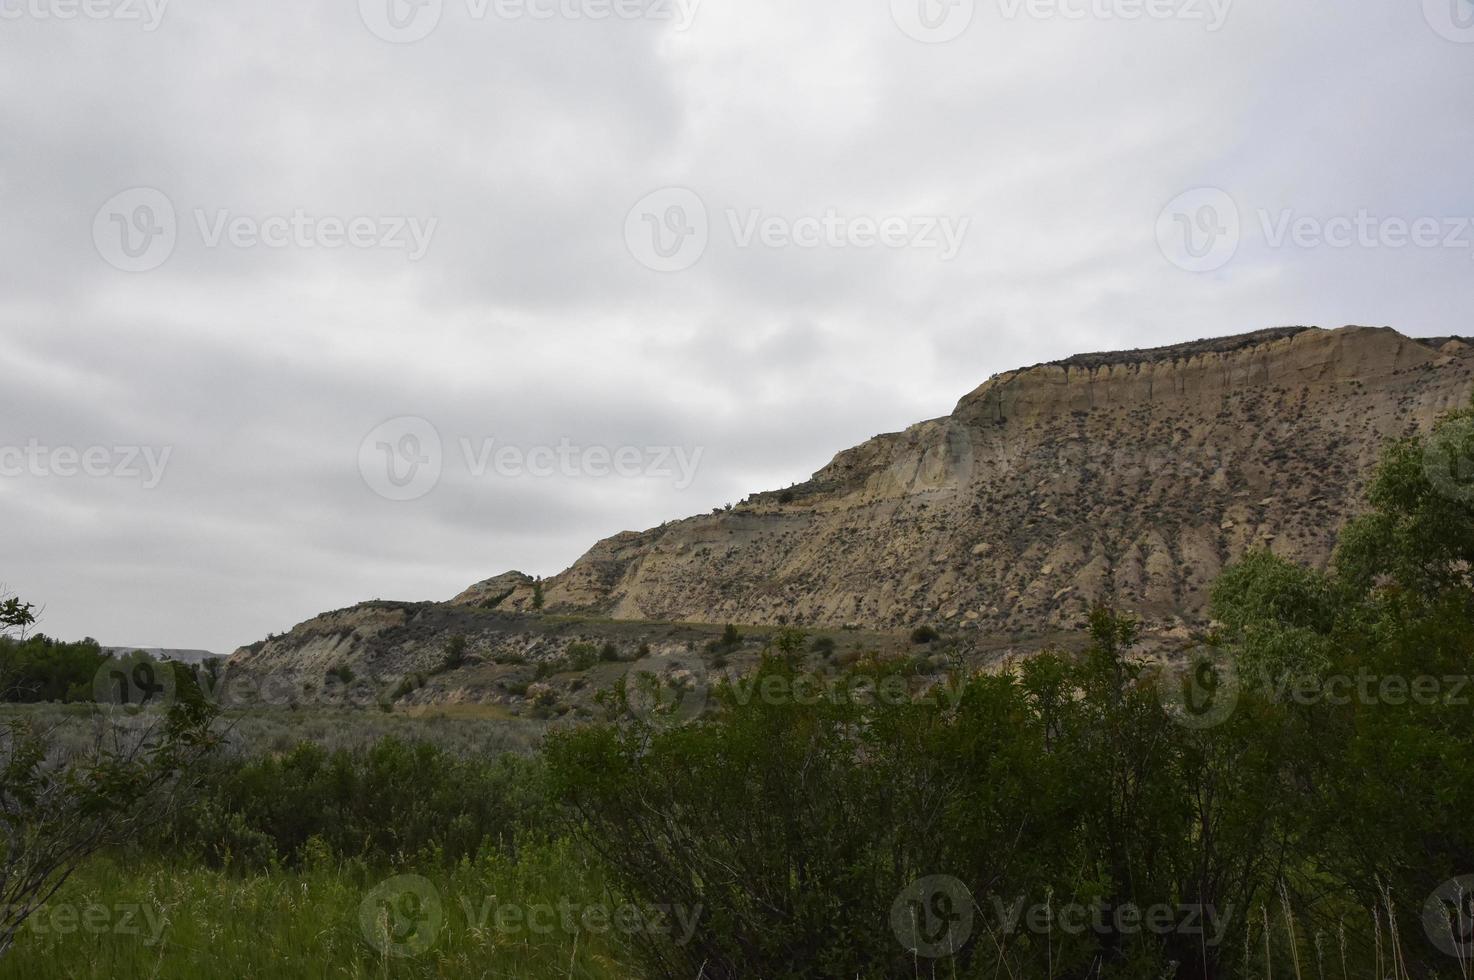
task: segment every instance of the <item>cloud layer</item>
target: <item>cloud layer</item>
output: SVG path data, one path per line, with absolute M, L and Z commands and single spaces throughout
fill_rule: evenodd
M 1474 147 L 1474 7 L 1466 0 L 1304 5 L 1265 0 L 525 0 L 269 0 L 227 8 L 179 0 L 0 0 L 0 375 L 0 582 L 46 606 L 45 631 L 117 644 L 231 649 L 324 610 L 371 598 L 438 599 L 508 567 L 551 575 L 604 535 L 680 517 L 804 478 L 845 446 L 944 412 L 991 373 L 1082 351 L 1144 346 L 1284 324 L 1377 324 L 1425 335 L 1466 332 L 1474 284 L 1474 191 L 1465 168 Z M 690 483 L 656 456 L 700 460 Z

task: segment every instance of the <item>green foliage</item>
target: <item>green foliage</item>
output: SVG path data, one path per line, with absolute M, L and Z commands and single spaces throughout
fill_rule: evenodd
M 36 621 L 34 613 L 34 604 L 25 602 L 14 596 L 7 596 L 0 604 L 0 635 L 13 630 L 23 632 Z
M 559 733 L 547 748 L 552 786 L 577 814 L 576 827 L 591 848 L 603 854 L 619 887 L 638 900 L 704 908 L 702 927 L 685 947 L 651 938 L 640 947 L 647 976 L 911 976 L 913 960 L 884 923 L 893 902 L 909 882 L 931 875 L 954 876 L 985 909 L 988 896 L 1036 901 L 1200 903 L 1248 907 L 1274 879 L 1282 844 L 1272 831 L 1278 813 L 1277 740 L 1266 739 L 1259 705 L 1213 737 L 1185 732 L 1169 717 L 1151 684 L 1135 677 L 1112 642 L 1102 642 L 1082 661 L 1050 655 L 1028 662 L 1020 676 L 955 677 L 947 698 L 820 699 L 742 697 L 731 683 L 715 689 L 716 720 L 672 728 L 606 727 Z M 1043 976 L 1048 958 L 1061 975 L 1083 975 L 1093 962 L 1122 977 L 1147 965 L 1159 972 L 1172 960 L 1212 970 L 1233 945 L 1203 951 L 1197 936 L 1148 937 L 1121 934 L 1059 937 L 1049 951 L 1024 937 L 1001 958 L 1013 976 Z M 790 657 L 766 657 L 750 684 L 787 689 L 803 677 Z M 999 951 L 981 941 L 962 950 L 954 964 L 960 977 L 999 961 Z M 1133 628 L 1101 615 L 1114 642 Z M 1215 827 L 1215 850 L 1203 853 L 1203 826 Z
M 798 658 L 806 647 L 807 637 L 803 631 L 790 627 L 783 627 L 772 640 L 772 648 L 784 657 Z
M 360 923 L 361 902 L 387 875 L 346 861 L 246 875 L 181 864 L 178 860 L 105 858 L 95 861 L 71 879 L 55 897 L 56 919 L 43 913 L 0 964 L 0 976 L 44 980 L 94 978 L 177 980 L 245 976 L 258 980 L 339 980 L 496 977 L 526 980 L 631 980 L 617 932 L 585 929 L 575 917 L 570 930 L 558 909 L 610 908 L 611 903 L 596 869 L 564 842 L 528 840 L 512 854 L 492 853 L 454 867 L 424 866 L 408 869 L 432 883 L 444 914 L 432 949 L 415 957 L 386 957 L 365 940 Z M 523 919 L 499 928 L 494 914 L 500 905 L 553 910 L 546 929 L 531 929 Z M 99 916 L 107 928 L 79 930 L 83 913 Z
M 468 662 L 467 641 L 464 635 L 457 634 L 451 637 L 447 643 L 445 657 L 442 669 L 446 671 L 456 670 Z
M 564 729 L 551 736 L 542 761 L 472 758 L 393 738 L 353 753 L 301 746 L 281 754 L 216 762 L 200 771 L 200 787 L 155 836 L 177 857 L 270 873 L 243 880 L 292 892 L 250 921 L 288 950 L 317 948 L 318 960 L 290 975 L 364 976 L 381 966 L 341 936 L 373 869 L 419 864 L 452 894 L 537 894 L 541 888 L 699 913 L 688 943 L 662 931 L 555 943 L 557 954 L 453 926 L 431 958 L 397 965 L 395 975 L 509 974 L 734 978 L 1008 977 L 1017 980 L 1311 976 L 1440 978 L 1466 975 L 1428 942 L 1421 915 L 1435 887 L 1474 870 L 1474 689 L 1474 494 L 1459 481 L 1474 453 L 1474 411 L 1454 414 L 1431 438 L 1392 444 L 1368 491 L 1369 511 L 1346 526 L 1330 570 L 1310 570 L 1258 551 L 1225 570 L 1212 593 L 1219 632 L 1203 640 L 1213 673 L 1166 674 L 1133 653 L 1140 624 L 1105 607 L 1091 610 L 1084 654 L 1045 653 L 993 673 L 932 678 L 921 655 L 819 679 L 867 685 L 868 696 L 801 698 L 804 652 L 833 653 L 833 643 L 779 629 L 752 676 L 717 681 L 701 712 L 640 711 L 618 723 Z M 948 956 L 922 961 L 898 940 L 890 915 L 934 907 L 905 904 L 909 886 L 932 875 L 957 881 L 976 923 Z M 1209 931 L 1131 929 L 1109 921 L 1079 933 L 1007 922 L 1005 909 L 1071 906 L 1112 910 L 1210 908 Z M 14 740 L 0 787 L 10 808 L 27 806 L 45 747 L 33 737 Z M 104 801 L 137 798 L 138 774 L 102 766 L 82 783 Z M 134 972 L 169 973 L 231 926 L 212 926 Z M 537 670 L 589 669 L 612 649 L 577 643 Z M 44 951 L 81 975 L 100 971 L 82 943 Z M 1204 691 L 1225 699 L 1221 715 L 1184 714 L 1180 702 Z M 181 712 L 205 711 L 193 674 L 177 674 Z M 731 625 L 708 648 L 722 660 L 742 639 Z M 180 922 L 205 920 L 214 906 L 181 904 Z M 572 837 L 551 845 L 526 844 L 552 827 Z M 925 625 L 911 635 L 918 646 L 940 638 Z
M 514 839 L 519 833 L 548 825 L 552 818 L 543 801 L 538 764 L 512 756 L 462 759 L 433 745 L 387 738 L 366 750 L 329 752 L 305 742 L 284 755 L 245 760 L 220 760 L 200 773 L 201 783 L 190 806 L 180 809 L 166 835 L 174 846 L 214 867 L 301 865 L 310 841 L 320 841 L 331 855 L 385 865 L 408 859 L 450 863 Z
M 424 674 L 412 673 L 404 676 L 392 692 L 385 706 L 392 706 L 392 702 L 396 701 L 413 693 L 426 685 L 427 679 Z
M 1330 573 L 1309 572 L 1263 554 L 1250 556 L 1222 574 L 1213 605 L 1228 638 L 1240 651 L 1241 682 L 1270 689 L 1285 703 L 1296 751 L 1285 781 L 1300 817 L 1305 892 L 1333 896 L 1312 904 L 1311 912 L 1324 918 L 1353 908 L 1419 909 L 1437 886 L 1474 866 L 1474 717 L 1468 688 L 1474 662 L 1474 508 L 1465 489 L 1447 479 L 1444 439 L 1464 431 L 1472 413 L 1464 411 L 1444 420 L 1431 438 L 1402 440 L 1390 446 L 1367 491 L 1370 510 L 1343 530 Z M 1403 951 L 1414 971 L 1446 965 L 1420 941 Z
M 539 665 L 538 679 L 555 673 L 588 671 L 601 660 L 600 650 L 591 643 L 585 642 L 575 642 L 568 647 L 559 658 Z
M 140 726 L 110 724 L 111 719 L 99 719 L 98 737 L 89 750 L 56 757 L 47 737 L 22 720 L 0 725 L 0 833 L 7 845 L 0 853 L 0 956 L 11 946 L 18 931 L 88 857 L 106 846 L 130 842 L 153 825 L 170 789 L 177 789 L 181 774 L 190 770 L 217 745 L 218 738 L 212 727 L 215 713 L 181 667 L 176 700 L 166 711 L 138 715 Z
M 1474 434 L 1474 408 L 1452 413 L 1440 421 L 1431 437 L 1400 440 L 1389 447 L 1366 495 L 1373 510 L 1351 522 L 1342 534 L 1334 568 L 1341 585 L 1354 594 L 1364 594 L 1378 586 L 1392 585 L 1426 601 L 1448 594 L 1468 595 L 1474 558 Z
M 490 609 L 495 609 L 515 592 L 515 587 L 506 590 L 492 597 L 485 600 L 480 604 L 481 608 Z
M 92 701 L 94 678 L 108 659 L 94 640 L 66 643 L 39 634 L 22 640 L 0 636 L 0 701 L 33 703 L 51 701 Z

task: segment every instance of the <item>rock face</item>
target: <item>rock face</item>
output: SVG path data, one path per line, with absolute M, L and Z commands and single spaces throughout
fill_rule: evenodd
M 1389 329 L 1288 328 L 1151 350 L 1081 356 L 998 375 L 963 397 L 952 414 L 847 449 L 800 487 L 755 494 L 730 510 L 602 540 L 565 572 L 542 583 L 545 612 L 586 612 L 621 619 L 774 624 L 782 617 L 803 625 L 887 630 L 929 622 L 990 635 L 1038 633 L 1075 624 L 1094 601 L 1108 601 L 1164 626 L 1204 621 L 1209 587 L 1222 567 L 1252 547 L 1265 547 L 1301 562 L 1323 565 L 1386 440 L 1427 429 L 1439 414 L 1467 402 L 1474 387 L 1474 350 L 1457 338 L 1411 339 Z M 533 584 L 504 576 L 474 595 L 509 591 L 498 608 L 531 611 Z
M 377 692 L 414 703 L 478 701 L 532 711 L 527 685 L 567 673 L 562 711 L 591 688 L 566 664 L 612 643 L 620 661 L 595 668 L 613 676 L 646 656 L 695 663 L 720 634 L 723 622 L 767 627 L 784 622 L 830 630 L 844 651 L 883 651 L 919 623 L 939 627 L 964 650 L 1007 655 L 1069 634 L 1096 600 L 1138 614 L 1160 639 L 1184 638 L 1205 620 L 1209 588 L 1224 565 L 1257 546 L 1315 566 L 1327 562 L 1339 528 L 1353 513 L 1385 440 L 1428 429 L 1439 414 L 1468 403 L 1474 384 L 1474 348 L 1458 338 L 1411 339 L 1386 328 L 1288 328 L 1152 350 L 1086 355 L 998 375 L 963 397 L 952 414 L 847 449 L 800 487 L 755 494 L 730 510 L 602 540 L 565 572 L 539 583 L 515 571 L 478 583 L 446 603 L 369 603 L 319 616 L 287 632 L 235 652 L 231 676 L 297 684 L 303 697 L 346 667 Z M 465 664 L 449 658 L 451 637 L 464 638 Z

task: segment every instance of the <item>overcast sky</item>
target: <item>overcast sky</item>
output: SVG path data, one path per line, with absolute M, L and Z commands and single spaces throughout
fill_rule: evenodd
M 1387 324 L 1416 335 L 1467 333 L 1474 286 L 1474 4 L 1469 0 L 1061 0 L 420 0 L 254 0 L 0 0 L 0 583 L 45 607 L 45 632 L 112 643 L 229 650 L 324 611 L 372 598 L 441 599 L 508 568 L 553 575 L 601 536 L 647 527 L 808 477 L 839 449 L 941 414 L 992 373 L 1078 352 L 1154 345 L 1286 324 Z

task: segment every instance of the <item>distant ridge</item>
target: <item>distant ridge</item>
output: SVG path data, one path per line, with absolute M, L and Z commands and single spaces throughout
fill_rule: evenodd
M 122 656 L 141 651 L 156 659 L 168 660 L 193 664 L 228 656 L 205 650 L 191 649 L 176 649 L 124 646 L 104 646 L 101 651 L 108 656 Z
M 1291 338 L 1313 327 L 1293 326 L 1266 329 L 1232 336 L 1206 339 L 1152 348 L 1113 352 L 1084 353 L 1048 363 L 1068 367 L 1097 367 L 1112 364 L 1151 363 L 1179 360 L 1206 353 L 1226 353 L 1278 340 Z

